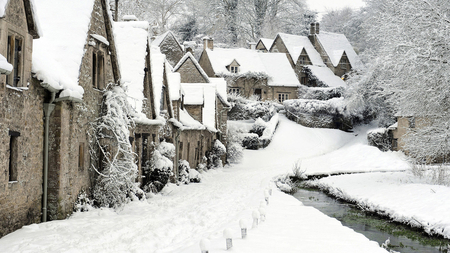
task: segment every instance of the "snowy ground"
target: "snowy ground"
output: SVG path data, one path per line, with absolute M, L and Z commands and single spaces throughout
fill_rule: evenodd
M 346 133 L 336 130 L 306 128 L 292 122 L 281 116 L 278 129 L 271 144 L 264 150 L 246 151 L 242 163 L 203 174 L 203 183 L 168 187 L 163 192 L 146 201 L 133 202 L 125 206 L 122 210 L 98 209 L 83 213 L 76 213 L 68 219 L 27 226 L 0 239 L 0 252 L 200 252 L 199 242 L 203 237 L 210 240 L 210 252 L 225 252 L 225 241 L 222 237 L 224 229 L 232 229 L 234 244 L 231 252 L 346 252 L 386 252 L 375 243 L 350 229 L 342 226 L 337 220 L 327 217 L 315 209 L 303 206 L 298 200 L 275 189 L 270 199 L 270 205 L 266 207 L 267 220 L 258 227 L 249 229 L 247 240 L 239 239 L 239 221 L 244 219 L 251 228 L 252 212 L 260 207 L 266 189 L 274 186 L 271 181 L 274 177 L 291 171 L 292 165 L 300 158 L 308 174 L 343 172 L 405 169 L 407 165 L 397 153 L 381 153 L 378 149 L 365 146 L 364 129 L 357 133 Z

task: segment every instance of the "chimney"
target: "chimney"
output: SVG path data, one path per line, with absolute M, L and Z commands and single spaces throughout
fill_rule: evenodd
M 316 27 L 315 23 L 311 23 L 310 26 L 310 35 L 314 35 L 316 32 Z
M 320 29 L 318 21 L 317 23 L 315 23 L 316 28 L 315 29 L 316 34 L 319 34 Z
M 207 48 L 209 48 L 211 50 L 215 49 L 214 48 L 214 39 L 210 37 L 207 36 L 203 38 L 203 42 L 204 50 Z
M 251 50 L 256 50 L 256 47 L 257 43 L 255 42 L 248 42 L 249 46 Z

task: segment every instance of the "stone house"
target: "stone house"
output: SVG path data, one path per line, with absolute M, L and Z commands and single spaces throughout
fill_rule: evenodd
M 256 50 L 260 51 L 264 53 L 270 52 L 269 51 L 274 41 L 273 39 L 260 38 L 256 45 Z
M 403 150 L 404 152 L 405 141 L 404 139 L 409 131 L 413 131 L 416 129 L 422 128 L 430 124 L 428 118 L 409 116 L 404 116 L 397 115 L 397 123 L 396 123 L 388 128 L 390 133 L 390 137 L 392 140 L 392 151 L 398 151 Z
M 84 191 L 88 192 L 95 178 L 95 174 L 91 167 L 102 167 L 97 161 L 89 159 L 89 141 L 90 123 L 100 115 L 104 89 L 111 83 L 117 83 L 120 77 L 111 20 L 108 13 L 107 0 L 94 0 L 63 2 L 56 0 L 52 1 L 36 1 L 40 23 L 45 33 L 45 37 L 35 44 L 33 55 L 33 65 L 32 72 L 36 73 L 31 83 L 32 86 L 43 86 L 46 90 L 44 106 L 44 112 L 48 121 L 45 128 L 49 133 L 48 138 L 44 137 L 44 143 L 48 143 L 48 152 L 44 151 L 44 157 L 48 156 L 48 175 L 44 165 L 43 221 L 66 218 L 73 210 L 73 206 L 79 194 Z M 66 35 L 70 30 L 70 36 Z
M 184 54 L 184 49 L 175 36 L 171 31 L 168 31 L 163 34 L 156 36 L 155 35 L 152 39 L 152 45 L 160 48 L 162 54 L 166 55 L 166 58 L 171 65 L 171 66 L 175 66 L 183 56 Z
M 297 90 L 300 84 L 285 54 L 283 53 L 276 54 L 276 53 L 269 54 L 258 52 L 257 50 L 238 48 L 240 49 L 232 49 L 214 48 L 211 40 L 206 40 L 207 47 L 201 55 L 199 62 L 201 66 L 209 77 L 226 77 L 228 93 L 237 93 L 246 97 L 255 96 L 262 101 L 269 100 L 275 100 L 282 102 L 287 99 L 292 99 L 297 98 Z
M 27 0 L 10 0 L 0 2 L 0 100 L 2 105 L 0 109 L 0 202 L 0 237 L 25 225 L 40 221 L 42 208 L 42 181 L 43 156 L 44 116 L 43 105 L 46 94 L 41 86 L 32 84 L 31 68 L 34 39 L 38 39 L 41 33 L 34 10 L 33 1 Z

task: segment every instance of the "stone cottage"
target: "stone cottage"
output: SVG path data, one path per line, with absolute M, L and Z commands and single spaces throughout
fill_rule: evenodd
M 184 49 L 175 36 L 171 31 L 168 31 L 163 34 L 156 36 L 155 35 L 152 39 L 152 45 L 160 48 L 161 52 L 165 55 L 171 66 L 175 66 L 183 56 L 184 54 Z
M 257 50 L 238 48 L 240 49 L 232 49 L 214 48 L 211 40 L 204 40 L 207 46 L 201 55 L 199 62 L 201 66 L 209 77 L 225 77 L 227 83 L 228 93 L 237 93 L 246 97 L 255 96 L 261 100 L 275 100 L 282 102 L 287 99 L 292 99 L 297 98 L 297 90 L 300 85 L 296 75 L 284 53 L 273 53 L 269 54 L 258 52 Z
M 56 0 L 36 0 L 39 19 L 45 34 L 34 47 L 32 70 L 36 77 L 31 80 L 31 86 L 41 86 L 45 88 L 45 100 L 43 108 L 46 117 L 45 130 L 48 135 L 44 135 L 44 166 L 43 221 L 66 218 L 73 210 L 74 204 L 81 191 L 89 192 L 95 178 L 92 167 L 102 167 L 96 161 L 89 159 L 89 141 L 90 123 L 100 115 L 104 89 L 111 83 L 117 83 L 120 78 L 112 27 L 112 21 L 108 13 L 107 0 L 89 0 L 64 2 Z
M 274 41 L 273 39 L 262 38 L 257 42 L 256 46 L 256 50 L 258 50 L 264 53 L 270 52 L 269 51 Z
M 43 157 L 44 115 L 43 105 L 46 95 L 44 89 L 39 85 L 33 85 L 31 70 L 33 47 L 34 40 L 40 37 L 41 31 L 38 25 L 35 7 L 31 0 L 10 0 L 0 2 L 0 100 L 2 105 L 0 109 L 0 202 L 0 237 L 25 225 L 40 221 L 42 208 Z

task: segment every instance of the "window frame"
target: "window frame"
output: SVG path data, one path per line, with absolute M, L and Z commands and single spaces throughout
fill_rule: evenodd
M 92 54 L 92 87 L 95 89 L 102 90 L 106 88 L 105 73 L 105 53 L 101 50 L 94 48 Z
M 23 74 L 24 60 L 23 61 L 24 40 L 23 36 L 17 33 L 12 31 L 8 31 L 7 40 L 7 54 L 6 56 L 7 62 L 13 65 L 13 70 L 10 74 L 6 76 L 6 84 L 12 87 L 23 87 L 23 77 L 22 79 Z M 19 45 L 16 52 L 17 43 Z
M 289 99 L 289 93 L 278 93 L 278 101 L 281 103 L 285 102 L 284 101 Z
M 8 177 L 8 182 L 10 183 L 17 182 L 18 180 L 18 160 L 19 146 L 19 142 L 18 137 L 20 137 L 20 132 L 13 131 L 9 131 L 10 142 L 9 143 L 9 156 Z

